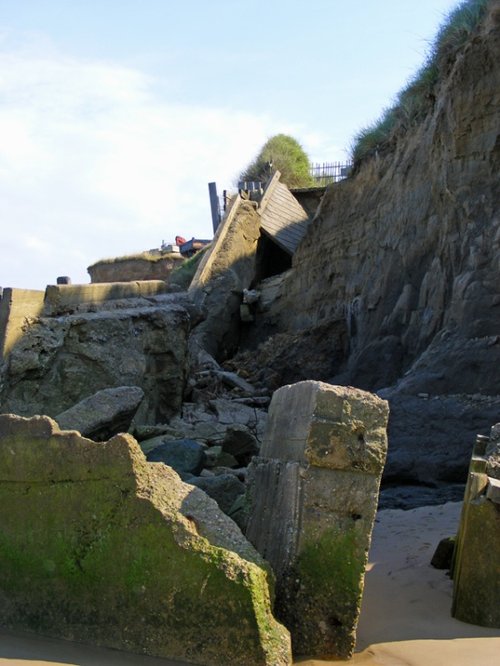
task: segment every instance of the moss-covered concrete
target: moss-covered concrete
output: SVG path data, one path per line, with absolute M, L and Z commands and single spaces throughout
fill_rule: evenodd
M 290 663 L 289 635 L 271 616 L 270 571 L 234 525 L 203 492 L 182 483 L 174 471 L 162 464 L 148 464 L 135 440 L 130 435 L 119 435 L 105 443 L 95 443 L 72 432 L 61 432 L 49 417 L 22 418 L 4 414 L 0 419 L 0 616 L 9 626 L 26 628 L 50 635 L 207 665 L 274 665 Z
M 331 656 L 349 658 L 353 653 L 371 533 L 377 505 L 379 484 L 387 449 L 386 429 L 388 413 L 387 403 L 372 394 L 348 387 L 333 386 L 320 382 L 306 381 L 283 387 L 274 393 L 270 406 L 268 425 L 259 457 L 254 457 L 250 467 L 248 499 L 250 506 L 247 534 L 258 550 L 272 565 L 277 576 L 276 615 L 291 632 L 293 653 L 321 658 Z

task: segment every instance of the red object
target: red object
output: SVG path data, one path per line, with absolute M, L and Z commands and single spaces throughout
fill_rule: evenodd
M 186 243 L 186 239 L 181 236 L 176 236 L 175 239 L 175 244 L 178 246 L 180 246 Z

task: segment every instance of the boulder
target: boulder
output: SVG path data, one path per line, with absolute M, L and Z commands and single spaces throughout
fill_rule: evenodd
M 95 443 L 74 432 L 61 432 L 56 423 L 46 416 L 28 419 L 4 414 L 0 418 L 0 564 L 1 578 L 0 615 L 4 626 L 207 666 L 284 666 L 291 663 L 289 633 L 272 617 L 269 587 L 271 570 L 234 524 L 205 493 L 182 482 L 174 471 L 163 465 L 147 463 L 136 441 L 128 434 L 117 435 L 106 443 Z
M 354 649 L 367 557 L 377 505 L 379 484 L 387 449 L 386 429 L 388 414 L 388 404 L 376 396 L 360 390 L 312 381 L 305 381 L 283 387 L 274 393 L 270 406 L 268 426 L 259 457 L 253 459 L 249 469 L 249 514 L 247 536 L 261 554 L 269 561 L 277 576 L 276 614 L 291 632 L 294 654 L 321 657 L 332 655 L 349 659 Z
M 236 500 L 245 493 L 245 486 L 235 475 L 229 474 L 222 474 L 208 477 L 193 478 L 188 482 L 202 490 L 210 497 L 216 501 L 222 511 L 228 515 Z
M 228 426 L 222 445 L 222 450 L 227 453 L 231 454 L 237 461 L 241 465 L 248 465 L 252 457 L 259 453 L 259 445 L 256 439 L 246 426 L 240 425 Z
M 70 429 L 79 431 L 82 435 L 97 440 L 104 440 L 117 433 L 127 431 L 134 415 L 144 397 L 144 392 L 141 388 L 132 386 L 125 386 L 116 388 L 104 389 L 84 399 L 69 409 L 54 417 L 61 429 L 66 430 Z
M 203 468 L 205 461 L 205 450 L 204 446 L 193 440 L 187 439 L 171 440 L 164 437 L 159 437 L 152 440 L 147 440 L 142 443 L 143 450 L 147 449 L 146 457 L 149 462 L 161 462 L 171 467 L 180 475 L 187 474 L 198 475 Z

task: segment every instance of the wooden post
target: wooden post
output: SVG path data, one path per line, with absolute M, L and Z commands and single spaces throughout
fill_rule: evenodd
M 220 222 L 219 203 L 217 193 L 216 182 L 211 182 L 208 184 L 210 201 L 212 220 L 214 234 L 216 232 Z

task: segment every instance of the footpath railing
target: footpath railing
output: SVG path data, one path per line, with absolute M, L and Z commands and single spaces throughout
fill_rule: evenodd
M 343 163 L 339 162 L 332 162 L 328 163 L 316 163 L 311 165 L 310 174 L 317 183 L 319 185 L 325 185 L 343 180 L 348 177 L 352 169 L 352 163 L 350 162 Z

